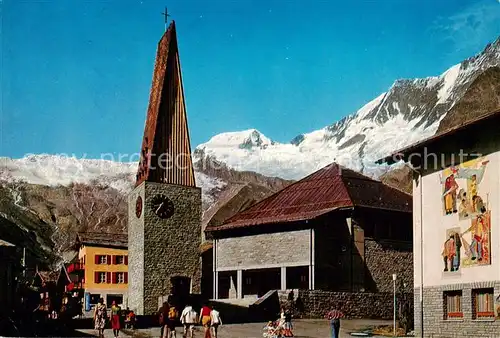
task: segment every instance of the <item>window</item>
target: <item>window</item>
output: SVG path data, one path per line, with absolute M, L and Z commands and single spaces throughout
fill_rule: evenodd
M 472 291 L 473 311 L 473 319 L 488 318 L 494 318 L 494 307 L 493 288 L 488 288 L 486 289 L 477 289 Z
M 245 280 L 245 284 L 247 285 L 251 285 L 252 283 L 251 277 L 246 277 Z
M 98 264 L 108 264 L 108 259 L 107 261 L 108 256 L 104 255 L 97 255 L 95 256 L 96 258 L 95 263 Z
M 109 308 L 114 300 L 115 301 L 117 305 L 123 304 L 123 295 L 119 294 L 114 295 L 108 294 L 106 297 L 106 303 Z
M 114 264 L 121 265 L 119 264 L 124 264 L 124 256 L 122 255 L 116 255 L 115 257 L 114 255 L 114 260 L 115 260 Z
M 112 275 L 112 283 L 115 284 L 124 284 L 128 283 L 128 273 L 126 272 L 114 272 Z
M 99 283 L 106 283 L 106 273 L 104 272 L 100 272 L 98 273 L 99 279 Z
M 89 301 L 90 304 L 93 305 L 97 304 L 100 298 L 100 294 L 90 294 Z
M 111 273 L 109 272 L 100 272 L 96 271 L 94 274 L 94 282 L 97 283 L 110 283 L 111 281 Z
M 449 291 L 444 293 L 444 319 L 463 318 L 462 303 L 462 291 Z

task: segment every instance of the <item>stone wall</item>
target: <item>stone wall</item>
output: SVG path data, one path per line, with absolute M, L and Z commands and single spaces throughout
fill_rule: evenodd
M 129 281 L 128 294 L 129 308 L 139 314 L 143 313 L 144 279 L 144 210 L 139 218 L 136 217 L 136 202 L 138 197 L 141 197 L 144 202 L 144 184 L 141 184 L 131 192 L 128 198 L 128 254 L 129 258 L 128 263 Z
M 314 290 L 295 290 L 293 294 L 298 294 L 295 302 L 298 313 L 302 316 L 308 318 L 323 318 L 328 311 L 335 308 L 343 312 L 347 318 L 382 319 L 392 319 L 394 308 L 394 297 L 392 293 L 361 293 L 333 292 Z M 413 294 L 405 294 L 410 304 L 410 308 L 413 308 Z M 398 303 L 402 296 L 398 293 Z
M 191 279 L 191 292 L 200 293 L 200 266 L 201 262 L 199 248 L 201 241 L 200 229 L 201 225 L 201 190 L 197 188 L 148 182 L 144 182 L 136 189 L 144 189 L 144 203 L 142 217 L 138 219 L 135 213 L 135 200 L 129 202 L 129 266 L 131 277 L 138 281 L 131 281 L 130 304 L 137 308 L 138 314 L 151 314 L 157 311 L 158 297 L 170 293 L 172 286 L 171 277 L 187 277 Z M 153 212 L 151 203 L 154 196 L 162 194 L 169 198 L 174 204 L 174 215 L 167 219 L 161 219 Z
M 424 287 L 423 295 L 424 321 L 424 336 L 434 338 L 475 337 L 498 337 L 500 330 L 500 319 L 473 319 L 473 309 L 472 290 L 483 288 L 494 288 L 494 299 L 500 296 L 500 281 L 493 281 L 489 282 L 479 282 L 464 284 L 454 284 L 432 287 Z M 463 319 L 445 319 L 444 314 L 444 297 L 443 293 L 446 291 L 454 291 L 457 290 L 462 290 L 462 303 Z M 420 289 L 416 288 L 414 292 L 415 308 L 415 336 L 420 336 L 421 332 L 421 310 L 419 293 Z
M 216 266 L 219 271 L 222 269 L 231 270 L 242 269 L 263 268 L 273 266 L 297 265 L 309 265 L 310 249 L 310 230 L 300 230 L 295 231 L 261 234 L 248 236 L 225 238 L 218 239 L 216 243 Z
M 406 292 L 411 292 L 413 288 L 413 259 L 412 244 L 400 241 L 392 241 L 376 240 L 366 237 L 364 243 L 366 271 L 367 289 L 373 292 L 393 292 L 393 287 L 392 274 L 397 274 L 398 288 L 404 288 Z

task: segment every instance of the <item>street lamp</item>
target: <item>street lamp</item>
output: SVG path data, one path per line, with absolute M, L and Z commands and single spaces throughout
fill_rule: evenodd
M 397 274 L 393 274 L 392 277 L 393 281 L 394 297 L 394 305 L 393 322 L 393 337 L 396 337 L 396 284 Z

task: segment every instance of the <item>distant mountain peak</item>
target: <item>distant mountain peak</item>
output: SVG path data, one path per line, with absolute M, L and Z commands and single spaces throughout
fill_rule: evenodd
M 296 136 L 290 143 L 284 144 L 275 143 L 254 129 L 236 133 L 225 133 L 218 135 L 198 147 L 195 156 L 208 156 L 225 163 L 231 168 L 238 170 L 252 170 L 270 176 L 276 176 L 288 179 L 299 179 L 331 162 L 335 157 L 340 164 L 373 176 L 379 176 L 385 169 L 374 165 L 374 161 L 397 149 L 418 141 L 435 133 L 441 121 L 456 104 L 460 102 L 476 78 L 491 68 L 500 66 L 500 38 L 485 47 L 482 52 L 451 67 L 439 75 L 423 78 L 395 80 L 388 90 L 372 100 L 355 112 L 326 127 Z M 494 101 L 491 105 L 483 104 L 484 108 L 496 105 Z
M 256 129 L 250 129 L 246 130 L 233 132 L 226 132 L 213 136 L 209 141 L 198 146 L 196 149 L 201 150 L 207 147 L 229 147 L 233 148 L 235 147 L 240 149 L 249 150 L 264 148 L 271 145 L 275 144 L 275 142 L 268 138 L 266 136 Z

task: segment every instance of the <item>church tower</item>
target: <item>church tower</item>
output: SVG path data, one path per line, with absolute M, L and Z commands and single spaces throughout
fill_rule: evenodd
M 171 294 L 181 296 L 200 292 L 200 263 L 199 248 L 201 241 L 201 189 L 196 187 L 192 161 L 176 33 L 175 22 L 172 22 L 160 40 L 158 45 L 139 165 L 135 187 L 128 197 L 129 298 L 129 307 L 140 315 L 148 315 L 157 311 L 159 297 Z

